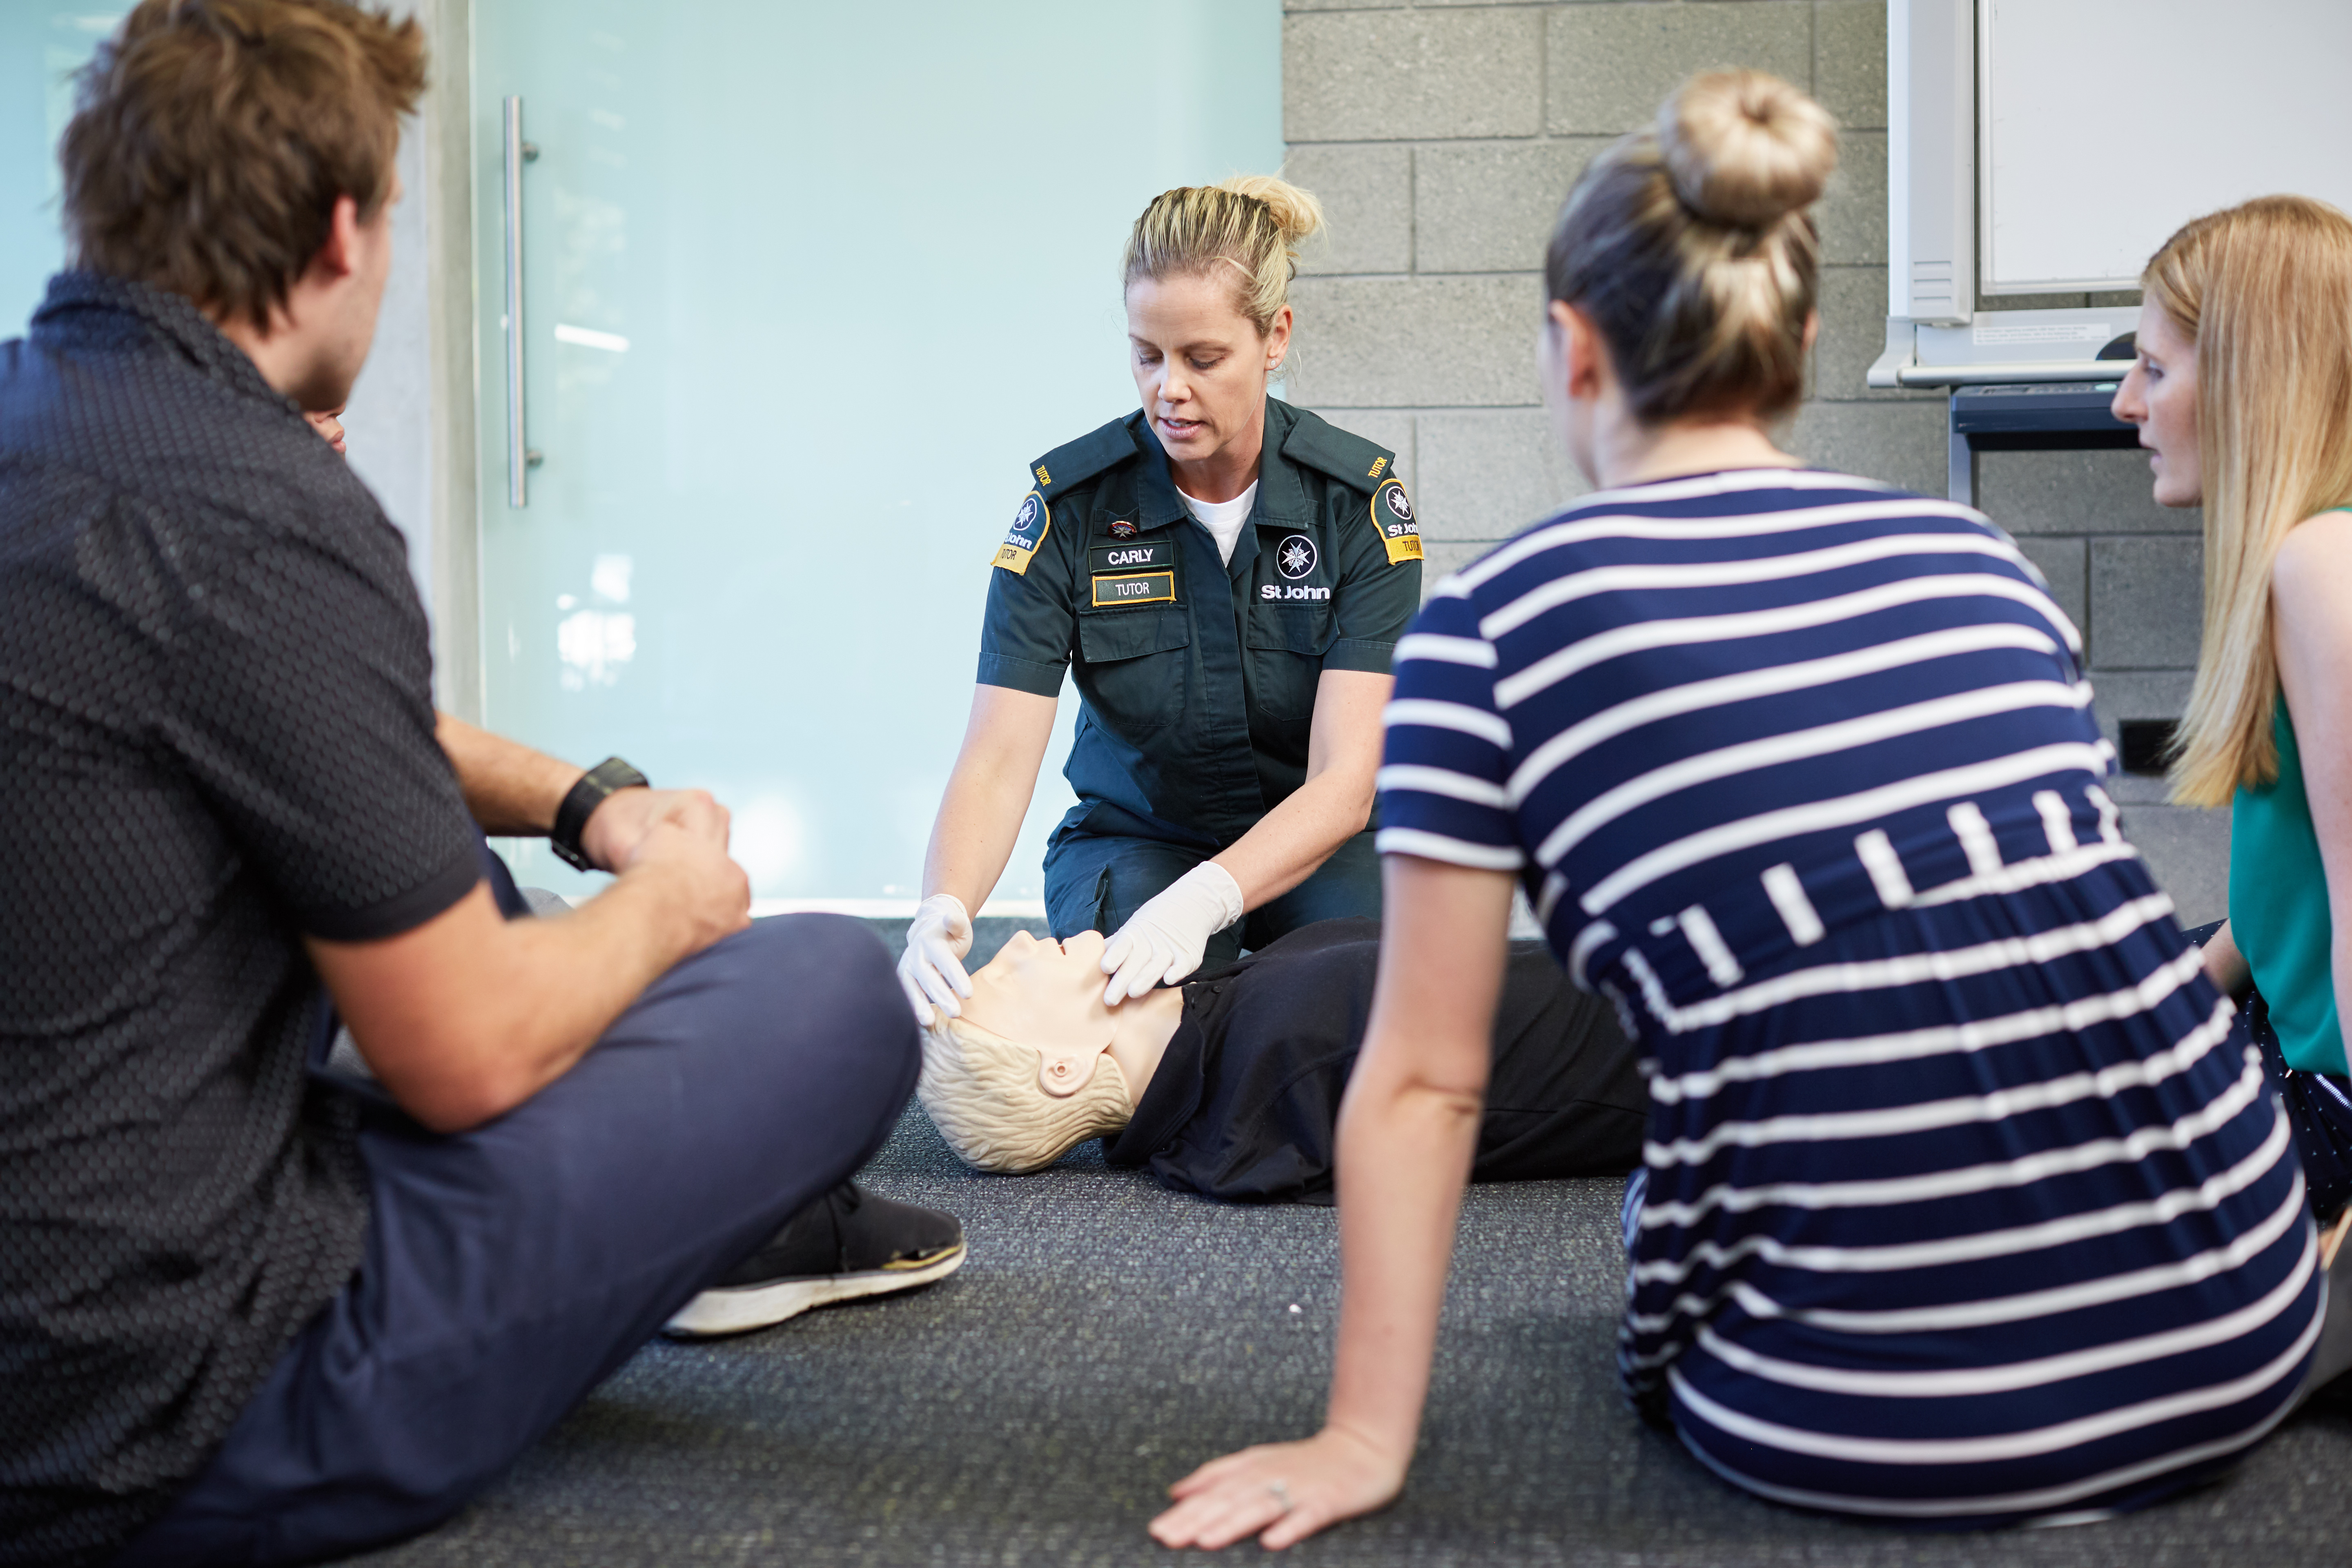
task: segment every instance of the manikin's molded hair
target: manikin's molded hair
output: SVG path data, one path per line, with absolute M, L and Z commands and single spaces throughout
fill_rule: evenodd
M 1178 187 L 1156 196 L 1136 221 L 1126 251 L 1123 279 L 1128 285 L 1146 277 L 1159 281 L 1173 276 L 1206 276 L 1223 269 L 1235 288 L 1235 306 L 1263 337 L 1286 301 L 1299 244 L 1323 227 L 1322 209 L 1313 195 L 1275 176 L 1235 176 L 1212 187 Z
M 1068 1097 L 1049 1096 L 1040 1083 L 1041 1053 L 959 1019 L 924 1030 L 922 1068 L 917 1093 L 924 1110 L 955 1154 L 976 1170 L 1017 1175 L 1043 1169 L 1082 1142 L 1118 1132 L 1131 1120 L 1134 1105 L 1117 1061 L 1105 1052 L 1086 1084 Z

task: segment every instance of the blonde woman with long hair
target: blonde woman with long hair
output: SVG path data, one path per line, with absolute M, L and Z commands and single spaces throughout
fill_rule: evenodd
M 2278 1071 L 2318 1218 L 2335 1220 L 2352 1193 L 2352 1114 L 2337 999 L 2352 978 L 2352 217 L 2321 202 L 2275 195 L 2196 219 L 2170 238 L 2147 266 L 2136 361 L 2114 400 L 2116 416 L 2139 426 L 2160 504 L 2203 507 L 2205 594 L 2201 655 L 2170 772 L 2176 801 L 2233 810 L 2228 920 L 2204 942 L 2204 964 L 2217 986 L 2243 997 L 2244 1024 Z
M 1837 156 L 1829 117 L 1790 84 L 1749 71 L 1696 77 L 1643 132 L 1598 155 L 1570 195 L 1550 241 L 1539 372 L 1557 435 L 1599 490 L 1441 583 L 1399 649 L 1380 793 L 1388 903 L 1373 1009 L 1339 1119 L 1338 1180 L 1343 1296 L 1326 1424 L 1313 1437 L 1228 1455 L 1182 1479 L 1152 1531 L 1164 1545 L 1286 1544 L 1396 1496 L 1418 1439 L 1460 1199 L 1482 1113 L 1513 883 L 1527 890 L 1570 977 L 1613 997 L 1648 1060 L 1651 1117 L 1624 1215 L 1629 1273 L 1617 1364 L 1629 1399 L 1728 1482 L 1792 1506 L 1947 1527 L 2059 1521 L 2141 1505 L 2225 1469 L 2285 1416 L 2324 1351 L 2315 1237 L 2286 1124 L 2146 868 L 2118 833 L 2075 633 L 2009 537 L 1969 508 L 1801 465 L 1769 437 L 1801 396 L 1818 293 L 1817 200 Z

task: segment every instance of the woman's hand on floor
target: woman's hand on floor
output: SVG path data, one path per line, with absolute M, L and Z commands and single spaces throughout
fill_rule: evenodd
M 1342 1427 L 1329 1426 L 1307 1441 L 1254 1447 L 1205 1464 L 1170 1488 L 1178 1502 L 1153 1521 L 1149 1531 L 1162 1546 L 1220 1549 L 1255 1532 L 1265 1549 L 1280 1550 L 1334 1523 L 1377 1510 L 1391 1502 L 1402 1489 L 1407 1458 L 1385 1455 L 1371 1440 Z

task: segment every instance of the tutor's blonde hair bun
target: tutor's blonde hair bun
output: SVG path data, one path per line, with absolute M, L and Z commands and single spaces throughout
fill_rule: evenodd
M 1237 308 L 1263 336 L 1286 301 L 1300 245 L 1323 228 L 1322 205 L 1310 193 L 1272 175 L 1234 176 L 1213 186 L 1178 187 L 1156 196 L 1136 221 L 1126 249 L 1124 283 L 1225 271 L 1232 275 Z

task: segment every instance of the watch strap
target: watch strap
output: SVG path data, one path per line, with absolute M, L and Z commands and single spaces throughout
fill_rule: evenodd
M 586 771 L 560 803 L 550 836 L 550 846 L 557 856 L 574 868 L 583 871 L 597 869 L 582 847 L 581 837 L 591 816 L 614 792 L 629 787 L 650 787 L 649 782 L 634 765 L 614 755 Z

